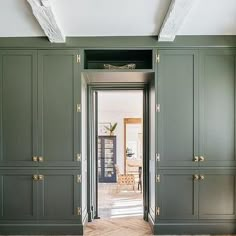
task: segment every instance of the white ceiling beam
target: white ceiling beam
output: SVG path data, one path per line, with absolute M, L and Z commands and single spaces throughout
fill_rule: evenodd
M 174 41 L 176 35 L 179 29 L 193 5 L 196 0 L 172 0 L 169 7 L 168 11 L 165 17 L 162 25 L 160 31 L 158 38 L 158 41 Z
M 65 43 L 66 39 L 59 26 L 54 13 L 52 9 L 52 7 L 49 0 L 27 0 L 31 7 L 34 15 L 43 30 L 51 43 Z

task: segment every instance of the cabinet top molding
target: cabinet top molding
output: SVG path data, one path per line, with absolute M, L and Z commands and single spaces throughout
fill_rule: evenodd
M 174 41 L 176 35 L 179 29 L 193 5 L 196 0 L 172 0 L 160 30 L 158 41 Z
M 51 5 L 49 1 L 47 0 L 27 0 L 31 7 L 34 15 L 44 32 L 48 38 L 50 42 L 55 43 L 65 43 L 65 37 L 60 28 L 57 21 Z

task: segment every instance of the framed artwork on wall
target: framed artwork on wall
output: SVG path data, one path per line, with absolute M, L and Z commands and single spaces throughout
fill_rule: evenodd
M 103 123 L 99 123 L 98 126 L 98 135 L 100 136 L 105 135 L 103 136 L 108 135 L 109 135 L 109 131 L 104 127 L 109 127 L 110 128 L 111 127 L 111 123 L 109 122 L 101 122 Z

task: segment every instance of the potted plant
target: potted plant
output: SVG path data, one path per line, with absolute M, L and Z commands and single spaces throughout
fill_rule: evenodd
M 117 122 L 116 122 L 112 125 L 111 123 L 110 127 L 106 126 L 103 126 L 110 132 L 110 136 L 114 135 L 114 132 L 117 126 Z

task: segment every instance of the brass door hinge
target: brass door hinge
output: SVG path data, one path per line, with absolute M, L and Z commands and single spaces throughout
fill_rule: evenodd
M 160 55 L 158 54 L 156 54 L 156 63 L 159 63 L 160 61 Z
M 159 163 L 160 159 L 160 154 L 158 153 L 156 153 L 156 161 L 158 161 Z
M 160 181 L 160 175 L 158 175 L 160 174 L 156 175 L 156 182 L 159 183 Z
M 156 112 L 160 112 L 160 104 L 156 104 Z
M 81 215 L 81 208 L 79 207 L 77 207 L 77 215 Z
M 81 183 L 81 179 L 82 179 L 81 175 L 77 175 L 77 183 Z
M 75 160 L 80 161 L 81 161 L 81 154 L 78 153 L 77 155 L 77 159 Z
M 81 112 L 81 104 L 77 104 L 77 112 Z
M 160 214 L 160 207 L 156 207 L 156 215 L 159 216 Z
M 76 58 L 78 64 L 79 62 L 80 64 L 81 59 L 79 53 Z

